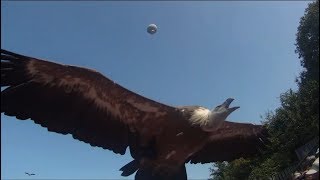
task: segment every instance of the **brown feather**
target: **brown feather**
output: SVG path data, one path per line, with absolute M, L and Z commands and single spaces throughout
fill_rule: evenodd
M 206 144 L 201 150 L 194 154 L 190 157 L 191 163 L 205 163 L 221 161 L 230 161 L 242 157 L 249 157 L 259 153 L 259 149 L 265 148 L 263 141 L 267 141 L 267 136 L 265 127 L 261 125 L 257 125 L 242 123 L 238 123 L 225 121 L 220 128 L 216 131 L 209 133 L 209 138 Z
M 14 116 L 22 120 L 30 118 L 36 123 L 48 128 L 49 131 L 65 134 L 72 134 L 74 138 L 90 144 L 112 150 L 117 153 L 124 154 L 128 144 L 128 139 L 129 127 L 138 131 L 140 135 L 152 136 L 158 131 L 153 131 L 161 121 L 166 121 L 167 112 L 175 111 L 175 108 L 161 104 L 138 95 L 122 87 L 95 71 L 89 69 L 72 66 L 62 65 L 17 54 L 2 50 L 1 73 L 1 86 L 10 86 L 1 92 L 1 111 L 10 116 Z M 147 122 L 152 120 L 155 128 L 150 128 Z

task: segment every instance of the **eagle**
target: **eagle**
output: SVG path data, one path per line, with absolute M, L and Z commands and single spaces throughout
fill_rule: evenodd
M 133 160 L 121 168 L 122 176 L 129 176 L 136 172 L 135 179 L 140 180 L 152 179 L 157 180 L 187 180 L 187 175 L 184 163 L 207 163 L 221 161 L 230 161 L 242 157 L 246 158 L 259 154 L 265 145 L 268 133 L 264 125 L 226 121 L 227 116 L 240 107 L 229 107 L 234 98 L 229 98 L 211 110 L 202 106 L 181 106 L 177 107 L 168 105 L 146 98 L 123 87 L 94 70 L 81 67 L 60 64 L 11 52 L 6 50 L 1 50 L 1 112 L 8 116 L 13 116 L 20 120 L 30 119 L 50 131 L 65 135 L 70 133 L 73 138 L 95 146 L 110 150 L 121 155 L 125 154 L 128 147 Z

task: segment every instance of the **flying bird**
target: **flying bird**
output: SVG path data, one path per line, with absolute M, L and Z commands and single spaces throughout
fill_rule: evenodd
M 31 176 L 35 175 L 36 174 L 32 173 L 25 172 L 26 175 Z
M 18 54 L 1 49 L 1 87 L 5 87 L 1 91 L 1 112 L 8 116 L 13 116 L 20 120 L 30 119 L 51 131 L 62 134 L 72 134 L 72 138 L 124 155 L 128 146 L 133 160 L 121 168 L 122 176 L 128 176 L 136 172 L 135 180 L 153 179 L 164 180 L 187 180 L 185 163 L 207 163 L 219 161 L 230 161 L 242 157 L 249 157 L 258 154 L 263 147 L 267 132 L 265 126 L 225 121 L 229 114 L 240 107 L 229 107 L 233 99 L 229 98 L 224 102 L 213 109 L 209 109 L 201 106 L 182 106 L 176 107 L 157 102 L 137 94 L 119 85 L 96 71 L 85 68 L 60 64 Z

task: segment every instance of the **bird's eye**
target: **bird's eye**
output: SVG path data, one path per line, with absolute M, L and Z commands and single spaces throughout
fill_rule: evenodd
M 218 106 L 216 106 L 216 108 L 220 108 L 222 106 L 220 105 Z

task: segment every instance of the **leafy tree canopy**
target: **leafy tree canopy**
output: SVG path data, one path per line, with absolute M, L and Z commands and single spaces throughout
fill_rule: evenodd
M 309 140 L 315 137 L 319 137 L 319 48 L 319 0 L 316 0 L 308 5 L 303 16 L 300 20 L 300 24 L 296 36 L 296 52 L 299 56 L 301 64 L 304 68 L 296 82 L 298 83 L 298 89 L 296 92 L 291 89 L 280 95 L 281 106 L 273 112 L 268 112 L 265 116 L 265 124 L 268 128 L 270 136 L 268 146 L 263 154 L 249 159 L 245 159 L 241 158 L 228 163 L 226 162 L 215 163 L 211 169 L 211 179 L 220 180 L 229 179 L 227 180 L 238 179 L 267 179 L 272 175 L 281 171 L 293 164 L 297 159 L 294 150 L 305 143 Z

